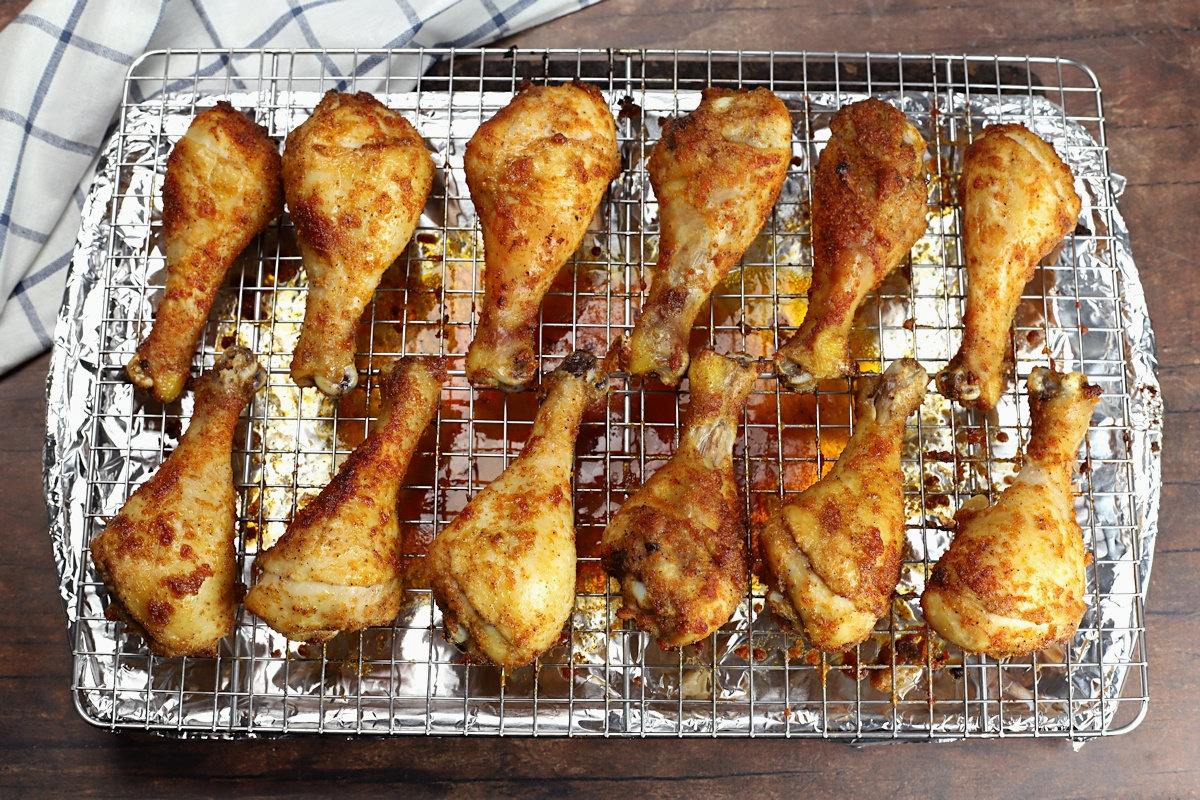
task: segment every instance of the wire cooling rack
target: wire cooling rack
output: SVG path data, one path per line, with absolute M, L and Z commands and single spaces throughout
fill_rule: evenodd
M 100 726 L 216 736 L 293 733 L 820 736 L 852 739 L 1062 736 L 1080 739 L 1130 730 L 1148 704 L 1142 603 L 1153 541 L 1157 455 L 1146 475 L 1139 450 L 1159 423 L 1143 420 L 1152 373 L 1140 369 L 1131 325 L 1140 296 L 1108 172 L 1099 86 L 1087 68 L 1061 59 L 916 55 L 512 49 L 392 51 L 172 51 L 145 55 L 130 70 L 120 123 L 89 204 L 59 342 L 59 384 L 74 387 L 51 397 L 50 499 L 59 508 L 60 560 L 75 662 L 73 691 L 82 716 Z M 469 663 L 443 638 L 421 565 L 429 541 L 520 450 L 536 408 L 536 394 L 470 390 L 462 371 L 481 283 L 483 249 L 462 173 L 463 147 L 480 122 L 506 104 L 523 81 L 578 79 L 598 85 L 617 115 L 623 167 L 579 251 L 554 282 L 539 320 L 543 371 L 580 345 L 602 352 L 635 321 L 656 251 L 656 216 L 645 168 L 663 118 L 694 109 L 704 86 L 769 86 L 793 113 L 795 155 L 780 204 L 739 268 L 721 284 L 692 341 L 768 357 L 802 320 L 811 261 L 808 227 L 809 177 L 837 106 L 872 94 L 899 105 L 930 142 L 929 230 L 900 270 L 873 293 L 857 318 L 853 348 L 866 372 L 912 354 L 933 373 L 952 356 L 961 334 L 963 279 L 955 185 L 961 149 L 986 122 L 1021 120 L 1053 141 L 1074 169 L 1086 204 L 1079 226 L 1027 287 L 1013 332 L 1016 380 L 991 416 L 962 410 L 933 393 L 908 427 L 904 457 L 908 550 L 893 609 L 866 643 L 838 657 L 812 651 L 771 622 L 757 576 L 731 623 L 701 644 L 668 653 L 615 617 L 619 602 L 595 555 L 603 527 L 622 501 L 672 453 L 687 393 L 619 378 L 605 413 L 590 413 L 579 436 L 575 490 L 579 559 L 576 607 L 561 641 L 535 665 L 510 672 Z M 307 286 L 287 216 L 252 243 L 221 289 L 192 368 L 195 375 L 235 340 L 252 348 L 268 370 L 268 383 L 246 412 L 233 457 L 239 498 L 238 559 L 246 582 L 256 550 L 279 537 L 296 508 L 315 495 L 364 433 L 372 412 L 374 375 L 382 361 L 399 354 L 449 355 L 452 371 L 437 419 L 410 466 L 400 504 L 409 588 L 397 622 L 318 647 L 291 644 L 244 611 L 216 658 L 160 659 L 104 612 L 106 597 L 85 545 L 171 450 L 191 414 L 191 398 L 162 407 L 135 395 L 121 373 L 164 290 L 159 191 L 168 151 L 198 110 L 226 98 L 282 139 L 330 88 L 372 91 L 415 123 L 434 153 L 438 176 L 414 242 L 386 277 L 359 330 L 362 389 L 338 403 L 293 385 L 287 372 Z M 953 510 L 972 494 L 998 492 L 1015 473 L 1028 429 L 1023 377 L 1046 361 L 1086 372 L 1105 392 L 1083 449 L 1077 508 L 1089 552 L 1089 611 L 1074 641 L 1027 658 L 999 662 L 945 646 L 923 626 L 917 601 L 930 565 L 949 543 Z M 832 464 L 854 425 L 848 382 L 827 382 L 816 395 L 790 395 L 764 374 L 749 401 L 734 454 L 749 519 L 762 520 L 765 499 L 801 490 Z

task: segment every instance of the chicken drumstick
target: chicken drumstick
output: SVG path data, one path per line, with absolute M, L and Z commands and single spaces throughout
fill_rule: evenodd
M 1028 387 L 1032 429 L 1024 464 L 1011 486 L 990 506 L 982 494 L 965 502 L 955 516 L 959 528 L 947 552 L 937 562 L 921 600 L 927 622 L 943 637 L 965 649 L 999 658 L 1024 655 L 1072 636 L 1085 613 L 1085 554 L 1081 530 L 1076 518 L 1071 479 L 1080 445 L 1102 391 L 1079 373 L 1062 374 L 1038 367 L 1028 378 Z
M 308 280 L 305 315 L 291 365 L 292 379 L 301 387 L 315 386 L 324 394 L 336 397 L 350 392 L 359 382 L 354 357 L 355 329 L 385 270 L 399 257 L 414 233 L 432 185 L 434 165 L 420 135 L 404 117 L 388 108 L 368 93 L 346 94 L 333 90 L 327 92 L 309 119 L 288 134 L 283 160 L 284 188 Z
M 758 376 L 758 364 L 744 357 L 725 357 L 706 349 L 692 361 L 688 374 L 690 399 L 677 452 L 624 503 L 603 532 L 602 557 L 606 570 L 621 582 L 624 605 L 617 615 L 654 635 L 662 648 L 679 647 L 703 639 L 727 621 L 745 592 L 748 569 L 745 542 L 745 513 L 734 478 L 732 452 L 741 410 Z
M 236 612 L 235 494 L 231 464 L 232 441 L 240 414 L 265 376 L 250 350 L 238 347 L 227 350 L 196 383 L 194 415 L 188 428 L 175 449 L 153 475 L 133 493 L 119 512 L 91 542 L 91 555 L 110 593 L 109 618 L 121 619 L 145 636 L 152 651 L 163 656 L 215 655 L 219 641 L 233 628 Z
M 575 443 L 584 410 L 607 390 L 607 377 L 597 366 L 595 357 L 585 351 L 575 351 L 547 380 L 548 389 L 522 453 L 493 481 L 477 494 L 433 542 L 426 559 L 433 596 L 443 612 L 447 639 L 465 646 L 469 655 L 505 667 L 525 666 L 556 642 L 575 602 L 576 557 L 572 483 Z
M 751 91 L 710 88 L 703 91 L 700 106 L 691 113 L 667 123 L 649 161 L 649 174 L 659 208 L 660 228 L 659 254 L 646 303 L 628 342 L 627 365 L 632 375 L 655 375 L 665 384 L 675 386 L 687 370 L 689 338 L 693 323 L 715 287 L 743 255 L 769 217 L 782 188 L 792 155 L 790 114 L 782 101 L 765 87 Z
M 402 599 L 401 542 L 396 507 L 400 484 L 420 437 L 436 412 L 446 368 L 443 359 L 408 357 L 391 362 L 380 371 L 382 409 L 371 433 L 355 450 L 323 491 L 294 517 L 281 539 L 257 557 L 254 570 L 260 577 L 245 599 L 246 608 L 293 641 L 324 642 L 341 633 L 389 623 L 398 615 Z
M 524 86 L 511 102 L 480 127 L 468 143 L 464 161 L 467 181 L 480 224 L 485 247 L 484 296 L 477 328 L 467 356 L 466 372 L 472 384 L 514 391 L 527 385 L 535 373 L 538 349 L 535 339 L 538 312 L 543 296 L 561 267 L 579 246 L 610 182 L 617 176 L 620 167 L 615 122 L 601 93 L 593 85 L 577 83 L 555 86 Z
M 890 598 L 899 580 L 904 542 L 904 508 L 901 451 L 907 417 L 921 405 L 926 392 L 927 374 L 915 360 L 905 358 L 894 362 L 881 378 L 864 381 L 860 387 L 862 394 L 873 387 L 873 394 L 861 403 L 857 426 L 835 465 L 822 479 L 784 505 L 776 507 L 760 533 L 760 546 L 773 583 L 768 599 L 773 612 L 791 629 L 804 629 L 815 649 L 837 653 L 866 639 L 878 619 L 888 611 Z
M 1074 188 L 1072 173 L 1050 145 L 1020 124 L 1005 124 L 988 127 L 965 151 L 960 188 L 963 205 L 963 243 L 966 262 L 967 294 L 962 345 L 956 355 L 936 379 L 941 394 L 987 411 L 997 403 L 1003 383 L 1002 366 L 1009 343 L 1009 333 L 1023 287 L 1032 277 L 1037 265 L 1074 227 L 1082 203 Z
M 901 262 L 926 229 L 925 141 L 899 110 L 874 98 L 841 107 L 831 122 L 831 139 L 818 160 L 812 192 L 813 273 L 807 313 L 798 331 L 774 355 L 778 371 L 791 388 L 798 391 L 813 391 L 820 380 L 856 375 L 859 367 L 850 354 L 849 337 L 855 313 L 869 291 L 875 287 Z
M 197 115 L 168 158 L 163 193 L 163 226 L 167 272 L 165 292 L 148 337 L 140 344 L 125 369 L 133 383 L 164 403 L 174 401 L 181 393 L 189 373 L 193 353 L 223 277 L 242 249 L 282 211 L 283 197 L 280 181 L 280 158 L 276 144 L 263 129 L 223 101 Z

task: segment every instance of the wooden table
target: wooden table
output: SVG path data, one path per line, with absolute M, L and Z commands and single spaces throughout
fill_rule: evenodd
M 1129 735 L 1089 743 L 1076 753 L 1063 741 L 1019 740 L 853 747 L 821 741 L 607 741 L 462 739 L 181 741 L 95 730 L 78 718 L 69 695 L 71 659 L 46 530 L 38 467 L 43 442 L 45 355 L 0 379 L 0 491 L 9 515 L 0 540 L 0 682 L 5 722 L 0 728 L 0 796 L 222 794 L 238 791 L 261 796 L 335 793 L 343 797 L 384 794 L 488 796 L 622 793 L 631 796 L 815 796 L 1176 797 L 1200 794 L 1200 579 L 1200 381 L 1188 373 L 1200 365 L 1200 308 L 1195 260 L 1200 249 L 1200 224 L 1200 2 L 1194 0 L 1118 3 L 1015 1 L 1006 3 L 773 0 L 728 4 L 698 0 L 610 0 L 503 42 L 527 46 L 740 48 L 1032 54 L 1076 58 L 1095 69 L 1103 88 L 1112 169 L 1130 179 L 1119 205 L 1129 225 L 1158 339 L 1162 385 L 1167 406 L 1161 527 L 1147 609 L 1151 704 L 1145 722 Z M 24 7 L 24 0 L 0 0 L 0 26 Z

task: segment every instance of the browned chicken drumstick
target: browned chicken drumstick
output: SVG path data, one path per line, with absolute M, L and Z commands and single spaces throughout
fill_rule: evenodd
M 380 371 L 382 409 L 371 433 L 351 454 L 327 487 L 294 517 L 281 539 L 257 557 L 254 567 L 259 580 L 245 598 L 246 608 L 285 636 L 296 641 L 325 642 L 338 634 L 390 623 L 398 615 L 403 595 L 401 567 L 401 536 L 396 509 L 399 488 L 418 441 L 436 413 L 446 367 L 442 359 L 409 357 L 391 362 Z
M 607 375 L 599 369 L 595 357 L 585 351 L 575 351 L 546 381 L 546 393 L 521 454 L 494 480 L 472 498 L 455 519 L 433 541 L 426 559 L 432 593 L 444 617 L 447 639 L 463 646 L 471 657 L 509 668 L 528 664 L 557 642 L 575 600 L 576 554 L 572 486 L 575 446 L 584 410 L 607 391 Z
M 145 637 L 152 652 L 167 656 L 216 654 L 218 643 L 234 626 L 238 599 L 235 589 L 235 496 L 231 460 L 234 433 L 241 412 L 265 376 L 251 352 L 241 347 L 228 349 L 196 383 L 194 415 L 184 436 L 156 472 L 132 494 L 120 511 L 91 542 L 91 555 L 111 595 L 107 616 L 122 620 Z
M 385 106 L 369 93 L 345 94 L 332 90 L 325 95 L 311 117 L 288 135 L 283 160 L 284 188 L 308 280 L 305 316 L 291 366 L 292 379 L 301 387 L 316 386 L 321 392 L 334 397 L 346 394 L 358 384 L 358 374 L 354 359 L 356 328 L 385 271 L 402 253 L 413 234 L 432 186 L 435 165 L 420 135 L 403 116 Z
M 1081 529 L 1076 519 L 1072 479 L 1077 453 L 1102 392 L 1079 373 L 1062 374 L 1038 367 L 1027 380 L 1032 428 L 1023 466 L 1012 485 L 991 506 L 982 494 L 965 502 L 956 514 L 958 529 L 948 551 L 939 559 L 921 599 L 924 614 L 931 627 L 949 641 L 969 651 L 984 653 L 996 658 L 1025 655 L 1073 636 L 1085 611 L 1085 553 Z
M 926 393 L 927 373 L 915 360 L 906 358 L 894 362 L 881 378 L 864 380 L 861 384 L 860 411 L 855 429 L 834 467 L 814 485 L 786 503 L 776 507 L 762 528 L 759 541 L 772 586 L 767 602 L 788 629 L 804 630 L 815 649 L 835 653 L 862 642 L 889 608 L 891 596 L 899 580 L 903 556 L 905 521 L 901 456 L 906 420 L 922 403 Z
M 620 169 L 614 118 L 598 88 L 578 82 L 559 86 L 524 86 L 511 102 L 480 127 L 468 143 L 464 163 L 467 181 L 482 231 L 485 251 L 484 296 L 475 336 L 468 351 L 466 369 L 471 383 L 513 391 L 526 386 L 536 372 L 538 347 L 535 337 L 538 313 L 543 296 L 561 267 L 579 246 L 607 188 Z
M 659 255 L 642 315 L 629 338 L 626 358 L 631 375 L 656 376 L 665 384 L 675 386 L 687 370 L 689 337 L 695 319 L 712 292 L 748 248 L 770 216 L 784 183 L 792 154 L 790 113 L 782 101 L 765 87 L 751 91 L 710 88 L 703 91 L 701 104 L 693 112 L 667 123 L 649 161 L 649 175 L 659 208 L 660 230 Z
M 748 575 L 745 513 L 734 478 L 733 447 L 743 406 L 758 376 L 758 365 L 746 357 L 725 357 L 706 349 L 692 362 L 688 374 L 690 399 L 677 452 L 624 503 L 603 532 L 602 557 L 606 570 L 621 583 L 624 605 L 617 615 L 654 635 L 662 648 L 677 647 L 700 641 L 728 621 L 744 594 Z
M 965 151 L 960 188 L 963 209 L 963 244 L 966 263 L 966 308 L 963 320 L 963 341 L 957 354 L 936 379 L 941 394 L 985 411 L 994 407 L 1002 390 L 1004 357 L 1009 352 L 1010 330 L 1023 288 L 1032 277 L 1038 263 L 1074 228 L 1081 206 L 1071 171 L 1050 145 L 1018 123 L 987 127 Z
M 231 264 L 246 246 L 282 210 L 283 198 L 280 181 L 280 157 L 276 145 L 265 129 L 251 121 L 224 101 L 197 115 L 168 158 L 163 193 L 163 225 L 167 274 L 165 291 L 148 338 L 141 342 L 125 370 L 136 387 L 149 390 L 159 402 L 171 402 L 180 396 L 188 376 L 193 355 L 216 294 Z
M 830 141 L 820 155 L 813 180 L 812 211 L 813 272 L 807 313 L 798 331 L 775 354 L 777 368 L 784 381 L 795 391 L 813 391 L 821 380 L 856 375 L 859 367 L 850 352 L 849 337 L 856 311 L 870 292 L 902 261 L 926 229 L 925 141 L 899 110 L 874 98 L 843 107 L 833 116 Z

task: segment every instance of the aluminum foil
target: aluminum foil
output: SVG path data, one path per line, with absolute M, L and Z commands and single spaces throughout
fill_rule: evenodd
M 905 455 L 910 550 L 892 611 L 867 643 L 843 656 L 824 657 L 778 629 L 764 608 L 764 587 L 757 579 L 732 621 L 705 643 L 668 653 L 614 618 L 618 603 L 593 554 L 600 530 L 621 501 L 670 454 L 685 396 L 618 381 L 606 415 L 589 417 L 580 439 L 576 497 L 581 559 L 576 609 L 562 642 L 533 666 L 508 673 L 469 663 L 445 640 L 421 574 L 421 553 L 440 527 L 517 452 L 536 404 L 533 393 L 508 397 L 468 390 L 459 368 L 445 392 L 438 428 L 413 464 L 402 505 L 410 567 L 408 601 L 393 627 L 340 638 L 322 649 L 289 643 L 243 611 L 216 659 L 162 659 L 102 612 L 107 598 L 87 554 L 87 544 L 176 443 L 191 413 L 191 395 L 166 408 L 137 397 L 121 374 L 161 295 L 164 262 L 159 220 L 165 155 L 190 122 L 197 98 L 169 93 L 128 108 L 120 131 L 106 147 L 86 204 L 51 364 L 44 474 L 50 529 L 75 660 L 74 691 L 82 715 L 97 724 L 187 735 L 236 736 L 284 732 L 827 736 L 854 739 L 1055 734 L 1081 740 L 1110 731 L 1124 698 L 1138 702 L 1145 685 L 1129 692 L 1124 682 L 1145 661 L 1141 614 L 1157 529 L 1162 414 L 1152 333 L 1124 222 L 1114 205 L 1123 185 L 1089 131 L 1039 95 L 977 95 L 948 91 L 875 94 L 903 109 L 931 143 L 931 173 L 953 174 L 968 134 L 991 122 L 1022 121 L 1053 144 L 1073 168 L 1083 203 L 1078 229 L 1028 287 L 1014 336 L 1017 384 L 987 418 L 952 406 L 934 392 L 910 425 Z M 1076 639 L 1030 658 L 999 663 L 945 647 L 921 623 L 918 600 L 929 565 L 949 545 L 953 509 L 975 492 L 997 492 L 1016 472 L 1028 426 L 1023 377 L 1046 361 L 1085 372 L 1106 390 L 1085 445 L 1077 509 L 1093 562 L 1088 569 L 1090 607 Z M 291 385 L 286 371 L 302 314 L 305 282 L 286 221 L 252 244 L 222 290 L 194 365 L 196 373 L 233 340 L 254 348 L 271 374 L 268 385 L 250 405 L 234 456 L 243 581 L 258 547 L 278 538 L 295 508 L 317 492 L 362 434 L 372 406 L 369 390 L 339 404 Z M 482 253 L 461 167 L 462 147 L 482 116 L 507 102 L 508 93 L 400 94 L 383 99 L 412 118 L 435 153 L 439 182 L 410 252 L 390 272 L 363 326 L 363 369 L 373 371 L 376 358 L 409 351 L 461 355 L 468 343 Z M 625 168 L 575 260 L 554 285 L 543 319 L 544 369 L 577 345 L 603 350 L 632 322 L 655 250 L 656 210 L 645 174 L 645 159 L 666 117 L 695 107 L 698 91 L 610 93 L 620 124 Z M 803 317 L 811 261 L 807 222 L 807 179 L 837 106 L 866 95 L 780 92 L 797 121 L 794 166 L 773 220 L 713 299 L 707 336 L 720 348 L 767 356 Z M 928 234 L 862 310 L 854 345 L 865 372 L 912 354 L 934 373 L 957 348 L 962 286 L 953 181 L 932 180 Z M 853 424 L 847 385 L 826 386 L 819 397 L 788 396 L 765 375 L 751 399 L 735 456 L 751 520 L 759 518 L 766 497 L 800 490 L 836 457 Z M 203 96 L 201 106 L 226 98 L 281 135 L 304 119 L 320 95 L 282 92 L 265 108 L 256 93 Z

